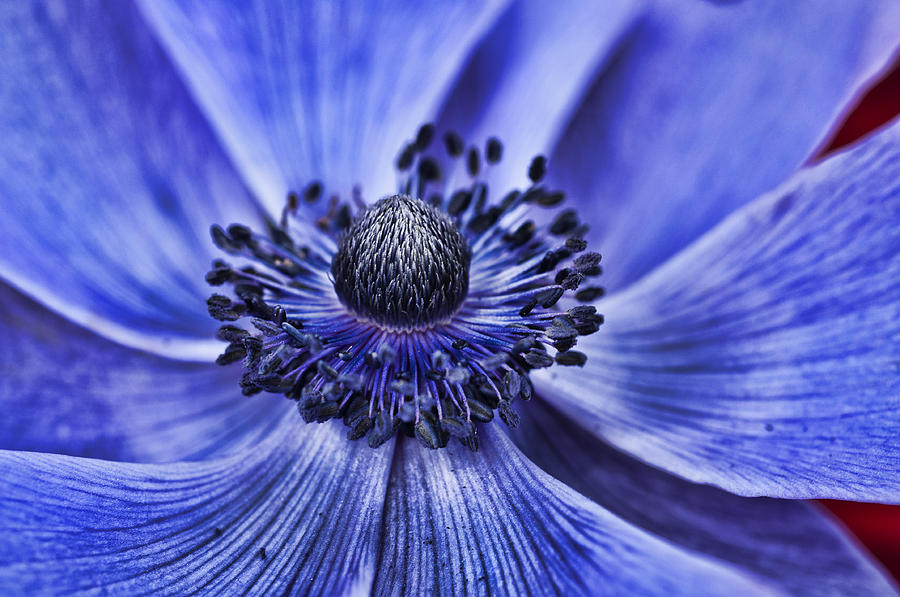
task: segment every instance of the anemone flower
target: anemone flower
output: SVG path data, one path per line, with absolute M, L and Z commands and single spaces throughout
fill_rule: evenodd
M 900 502 L 900 124 L 891 125 L 845 152 L 804 168 L 855 93 L 884 67 L 899 42 L 900 10 L 895 2 L 531 1 L 229 2 L 9 2 L 0 7 L 0 146 L 2 319 L 0 398 L 0 594 L 176 594 L 892 594 L 892 582 L 808 498 Z

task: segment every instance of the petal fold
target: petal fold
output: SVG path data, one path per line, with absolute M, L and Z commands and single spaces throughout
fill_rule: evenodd
M 607 283 L 610 288 L 625 287 L 704 233 L 734 210 L 783 182 L 814 154 L 865 81 L 876 75 L 899 45 L 900 5 L 891 0 L 820 3 L 771 0 L 736 2 L 657 0 L 622 42 L 608 68 L 600 75 L 550 159 L 550 180 L 580 202 L 594 237 L 608 258 Z
M 153 462 L 202 459 L 225 455 L 261 441 L 275 427 L 286 410 L 292 410 L 287 400 L 272 396 L 243 397 L 239 388 L 240 366 L 226 367 L 168 359 L 119 345 L 67 321 L 0 282 L 0 303 L 4 308 L 0 324 L 0 404 L 0 448 L 57 453 L 114 460 Z
M 900 121 L 892 126 L 853 149 L 802 172 L 780 188 L 750 204 L 644 279 L 600 305 L 607 317 L 605 329 L 585 340 L 583 350 L 590 355 L 585 370 L 548 371 L 534 376 L 547 398 L 600 437 L 641 459 L 693 481 L 715 485 L 738 494 L 794 498 L 832 498 L 900 503 L 900 266 Z
M 411 137 L 424 120 L 432 118 L 443 96 L 473 46 L 506 4 L 506 0 L 479 2 L 473 0 L 424 3 L 384 0 L 362 4 L 353 2 L 177 2 L 153 0 L 141 3 L 144 11 L 179 66 L 231 155 L 255 192 L 275 214 L 281 210 L 287 191 L 300 189 L 313 180 L 322 179 L 328 189 L 344 194 L 359 182 L 369 197 L 380 197 L 396 187 L 393 162 L 404 140 Z
M 687 550 L 734 566 L 763 578 L 788 595 L 822 596 L 858 594 L 871 595 L 896 595 L 897 591 L 873 561 L 848 538 L 847 534 L 815 505 L 801 501 L 738 497 L 713 487 L 691 483 L 642 463 L 600 441 L 542 400 L 537 399 L 521 409 L 520 425 L 510 434 L 523 453 L 544 470 L 624 520 Z
M 264 444 L 232 458 L 202 463 L 162 465 L 134 465 L 58 456 L 0 451 L 0 593 L 29 594 L 84 592 L 119 594 L 154 592 L 169 594 L 357 594 L 366 591 L 371 582 L 391 450 L 374 451 L 361 444 L 348 442 L 336 425 L 306 425 L 292 412 Z
M 0 11 L 0 76 L 5 83 L 0 87 L 0 188 L 4 211 L 0 223 L 0 276 L 65 316 L 130 346 L 191 357 L 208 354 L 209 345 L 196 340 L 210 338 L 215 325 L 205 313 L 204 300 L 209 293 L 203 276 L 215 251 L 208 233 L 211 222 L 258 219 L 257 210 L 168 59 L 130 3 L 52 3 L 25 1 L 5 4 Z
M 433 452 L 409 440 L 400 444 L 388 494 L 380 559 L 374 592 L 379 595 L 392 594 L 479 595 L 487 594 L 588 595 L 658 594 L 665 595 L 767 594 L 767 587 L 724 566 L 718 566 L 667 544 L 628 524 L 543 473 L 527 460 L 502 433 L 488 426 L 484 430 L 480 451 L 474 454 L 456 445 Z

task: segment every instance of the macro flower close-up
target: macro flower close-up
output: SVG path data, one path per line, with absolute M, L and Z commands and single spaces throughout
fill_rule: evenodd
M 753 0 L 469 0 L 348 2 L 343 0 L 21 0 L 0 6 L 0 330 L 0 595 L 102 595 L 897 595 L 898 585 L 888 569 L 819 500 L 900 505 L 900 119 L 882 124 L 843 148 L 829 145 L 866 90 L 890 72 L 900 50 L 900 5 L 894 0 L 807 1 Z

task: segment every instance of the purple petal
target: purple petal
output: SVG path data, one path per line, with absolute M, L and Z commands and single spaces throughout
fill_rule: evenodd
M 241 368 L 177 361 L 123 347 L 71 323 L 0 283 L 0 301 L 4 311 L 0 324 L 0 411 L 0 448 L 58 453 L 107 459 L 152 462 L 201 459 L 215 455 L 222 456 L 258 442 L 267 435 L 290 406 L 283 398 L 271 396 L 244 397 L 240 392 L 238 382 Z
M 897 595 L 890 583 L 870 560 L 817 507 L 800 501 L 739 497 L 712 487 L 693 484 L 637 461 L 601 442 L 539 399 L 521 408 L 521 424 L 512 434 L 514 441 L 538 466 L 623 519 L 685 549 L 734 566 L 765 579 L 789 595 Z
M 672 546 L 628 524 L 535 468 L 502 433 L 487 425 L 478 454 L 456 445 L 434 452 L 407 440 L 400 445 L 387 500 L 381 556 L 374 593 L 421 594 L 594 594 L 600 588 L 609 595 L 690 595 L 702 590 L 707 595 L 759 594 L 763 585 Z
M 336 425 L 306 425 L 292 412 L 264 444 L 228 459 L 200 463 L 161 465 L 136 465 L 40 454 L 0 451 L 0 594 L 69 593 L 83 590 L 111 595 L 163 590 L 172 594 L 231 594 L 249 592 L 256 594 L 340 594 L 371 584 L 391 453 L 387 448 L 375 451 L 360 443 L 349 443 Z
M 215 325 L 205 313 L 204 299 L 209 293 L 203 277 L 214 251 L 208 232 L 210 223 L 257 217 L 250 199 L 165 56 L 129 2 L 100 7 L 91 2 L 67 6 L 37 2 L 13 2 L 0 9 L 0 76 L 5 83 L 0 87 L 0 193 L 4 198 L 4 212 L 0 222 L 0 276 L 70 318 L 128 345 L 187 356 L 201 355 L 207 346 L 195 344 L 197 337 L 209 338 Z
M 900 122 L 855 148 L 803 172 L 776 191 L 747 206 L 649 276 L 601 305 L 607 316 L 606 329 L 585 340 L 583 350 L 591 355 L 584 370 L 557 371 L 536 376 L 546 397 L 603 438 L 643 460 L 691 480 L 715 485 L 739 494 L 794 498 L 828 497 L 900 503 L 900 366 Z
M 441 128 L 458 130 L 466 140 L 482 146 L 487 137 L 497 136 L 504 143 L 501 186 L 522 184 L 526 179 L 527 166 L 534 155 L 550 151 L 597 72 L 615 44 L 635 21 L 640 3 L 633 0 L 614 0 L 599 4 L 590 0 L 569 0 L 551 3 L 541 0 L 518 0 L 509 7 L 475 51 L 444 105 L 439 121 Z
M 186 77 L 234 160 L 259 197 L 276 213 L 282 208 L 286 193 L 321 178 L 333 191 L 348 192 L 353 183 L 361 183 L 370 197 L 383 195 L 396 186 L 392 163 L 404 140 L 414 135 L 421 122 L 432 117 L 438 104 L 470 50 L 503 7 L 503 2 L 450 1 L 423 3 L 392 0 L 365 3 L 341 2 L 173 2 L 152 0 L 141 5 Z
M 713 226 L 738 207 L 781 183 L 813 154 L 864 81 L 874 76 L 897 46 L 900 27 L 900 5 L 893 1 L 809 3 L 774 0 L 733 3 L 694 0 L 658 2 L 626 39 L 610 67 L 599 78 L 550 160 L 551 181 L 570 193 L 591 216 L 592 234 L 608 257 L 607 284 L 614 289 L 634 281 Z

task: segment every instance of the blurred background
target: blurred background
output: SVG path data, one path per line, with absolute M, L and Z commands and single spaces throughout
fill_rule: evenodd
M 886 568 L 900 584 L 900 506 L 832 501 L 822 501 L 823 505 L 842 521 L 857 538 Z M 847 145 L 900 114 L 900 56 L 898 56 L 891 71 L 881 79 L 875 82 L 866 94 L 859 99 L 857 104 L 822 152 L 819 158 Z

